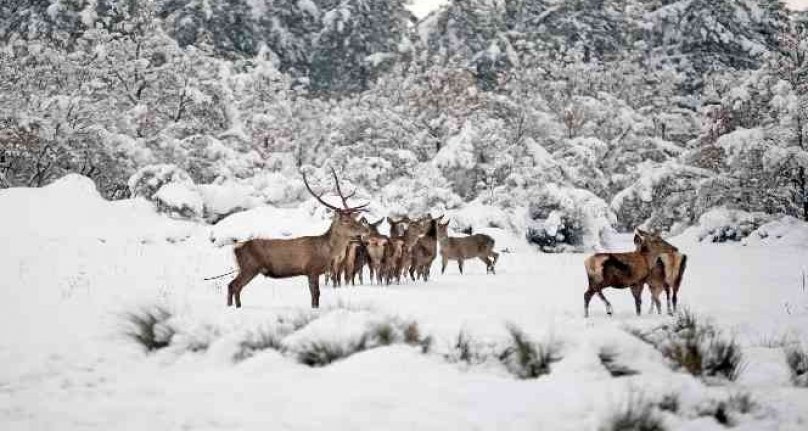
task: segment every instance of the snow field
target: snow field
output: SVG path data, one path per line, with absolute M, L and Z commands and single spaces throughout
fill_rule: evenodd
M 610 319 L 598 299 L 592 299 L 590 319 L 583 319 L 584 254 L 539 254 L 502 231 L 496 232 L 497 248 L 515 251 L 501 254 L 496 276 L 487 275 L 481 262 L 468 262 L 463 277 L 452 262 L 443 276 L 435 263 L 431 281 L 389 286 L 322 287 L 321 310 L 310 310 L 305 279 L 256 279 L 244 289 L 242 310 L 224 307 L 227 278 L 206 282 L 201 279 L 228 271 L 234 264 L 228 241 L 256 236 L 286 236 L 322 233 L 325 215 L 305 206 L 295 209 L 259 208 L 231 216 L 211 228 L 158 216 L 144 201 L 105 202 L 81 177 L 69 177 L 42 189 L 0 190 L 0 274 L 0 316 L 0 421 L 3 429 L 222 429 L 370 429 L 598 429 L 631 398 L 656 402 L 667 394 L 678 393 L 679 412 L 656 411 L 668 429 L 725 429 L 707 411 L 734 395 L 748 394 L 757 406 L 748 413 L 730 412 L 736 429 L 804 429 L 808 414 L 806 389 L 792 387 L 782 344 L 808 342 L 808 293 L 802 288 L 806 270 L 806 246 L 794 241 L 703 244 L 686 234 L 671 241 L 690 256 L 680 297 L 683 304 L 741 343 L 745 363 L 737 381 L 708 382 L 670 368 L 660 352 L 627 332 L 627 328 L 649 329 L 671 321 L 669 317 L 645 314 L 634 317 L 632 296 L 626 291 L 605 291 L 617 313 Z M 389 322 L 405 325 L 415 321 L 421 337 L 432 336 L 430 351 L 400 342 L 361 351 L 321 367 L 310 367 L 300 362 L 298 353 L 317 342 L 346 347 L 356 343 L 368 329 Z M 507 324 L 518 326 L 536 344 L 558 343 L 560 360 L 550 365 L 551 373 L 529 381 L 515 378 L 493 355 L 509 344 Z M 159 304 L 172 313 L 166 324 L 177 332 L 168 347 L 148 354 L 126 336 L 126 314 Z M 597 357 L 604 348 L 615 353 L 615 361 L 639 373 L 625 377 L 612 377 Z M 245 341 L 256 341 L 262 332 L 275 335 L 282 347 L 251 351 L 240 357 Z M 470 363 L 458 359 L 455 345 L 461 331 L 481 358 Z M 607 246 L 625 250 L 631 240 L 618 235 Z M 642 312 L 651 306 L 646 293 Z

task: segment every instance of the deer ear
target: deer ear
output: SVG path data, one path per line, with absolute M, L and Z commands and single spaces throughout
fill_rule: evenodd
M 638 234 L 635 234 L 633 241 L 635 245 L 639 245 L 643 243 L 643 239 L 640 233 L 636 233 Z M 638 232 L 640 232 L 639 229 Z

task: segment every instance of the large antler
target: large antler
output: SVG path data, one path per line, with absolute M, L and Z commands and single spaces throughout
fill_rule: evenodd
M 370 202 L 354 207 L 349 207 L 347 200 L 352 197 L 356 194 L 356 190 L 355 190 L 346 196 L 343 194 L 338 177 L 333 167 L 330 167 L 335 183 L 336 189 L 343 203 L 344 212 L 355 212 L 364 211 L 364 208 L 368 206 Z
M 333 168 L 331 169 L 336 185 L 337 191 L 343 203 L 343 208 L 332 205 L 322 199 L 322 194 L 318 195 L 312 189 L 309 184 L 305 173 L 302 173 L 304 183 L 309 193 L 317 199 L 320 203 L 336 212 L 343 213 L 352 213 L 366 211 L 365 208 L 370 204 L 368 203 L 354 207 L 348 207 L 347 199 L 355 195 L 355 191 L 346 196 L 342 193 L 338 178 Z
M 341 209 L 324 201 L 321 197 L 322 195 L 315 194 L 310 186 L 307 180 L 306 174 L 302 173 L 303 180 L 306 187 L 309 193 L 317 199 L 320 203 L 329 208 L 337 212 L 341 212 Z

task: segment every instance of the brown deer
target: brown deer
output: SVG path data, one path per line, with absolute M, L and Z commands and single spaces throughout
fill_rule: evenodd
M 413 249 L 413 264 L 410 270 L 411 278 L 413 271 L 417 273 L 418 278 L 428 281 L 432 264 L 437 254 L 438 228 L 439 221 L 444 217 L 442 215 L 436 218 L 429 217 L 427 231 L 425 235 L 417 241 Z
M 359 276 L 360 284 L 364 284 L 363 270 L 367 260 L 367 249 L 364 241 L 360 240 L 351 240 L 348 245 L 342 267 L 344 274 L 345 284 L 351 283 L 351 285 L 355 285 L 355 280 L 357 275 Z
M 403 250 L 398 269 L 399 275 L 406 275 L 408 271 L 411 278 L 414 282 L 415 260 L 414 251 L 417 243 L 425 236 L 428 231 L 431 221 L 431 217 L 427 215 L 420 219 L 414 221 L 410 220 L 409 224 L 403 237 Z
M 658 232 L 650 233 L 638 229 L 636 234 L 640 236 L 649 250 L 658 254 L 658 258 L 662 265 L 658 269 L 656 265 L 650 276 L 648 285 L 652 295 L 652 309 L 656 306 L 658 314 L 661 314 L 661 305 L 659 295 L 663 289 L 666 294 L 667 314 L 672 314 L 677 309 L 678 293 L 686 267 L 687 255 L 679 252 L 678 248 L 665 241 Z M 673 309 L 671 309 L 671 299 L 673 303 Z M 671 298 L 671 289 L 673 294 Z
M 317 236 L 307 236 L 290 239 L 253 239 L 237 244 L 234 249 L 238 270 L 237 276 L 228 286 L 227 306 L 232 306 L 235 298 L 236 308 L 241 307 L 240 293 L 246 285 L 259 274 L 273 278 L 285 278 L 299 276 L 308 276 L 311 297 L 311 307 L 319 308 L 319 276 L 323 274 L 336 256 L 344 253 L 348 243 L 352 238 L 369 235 L 370 230 L 366 224 L 355 218 L 368 204 L 351 207 L 346 200 L 356 192 L 346 196 L 342 193 L 336 173 L 332 168 L 332 173 L 343 207 L 339 208 L 324 201 L 320 195 L 313 192 L 304 173 L 303 180 L 308 191 L 323 205 L 333 210 L 334 214 L 330 227 L 324 234 Z
M 384 217 L 376 222 L 368 224 L 371 232 L 365 243 L 365 247 L 367 254 L 367 262 L 369 269 L 371 283 L 375 280 L 380 284 L 382 283 L 383 273 L 383 265 L 385 249 L 389 240 L 387 236 L 380 234 L 377 227 L 384 221 Z
M 612 306 L 603 294 L 602 289 L 609 287 L 621 289 L 630 288 L 635 301 L 635 310 L 637 315 L 641 315 L 641 295 L 644 285 L 648 283 L 652 292 L 658 291 L 664 288 L 665 268 L 659 252 L 647 238 L 637 233 L 634 238 L 637 251 L 620 253 L 597 253 L 587 258 L 584 263 L 588 279 L 588 288 L 584 294 L 585 318 L 589 315 L 588 310 L 590 299 L 596 293 L 605 304 L 608 316 L 613 314 Z
M 476 234 L 465 237 L 452 237 L 448 236 L 448 229 L 449 221 L 437 224 L 438 241 L 440 245 L 440 252 L 442 259 L 442 264 L 441 273 L 444 273 L 449 260 L 457 260 L 460 273 L 463 273 L 464 259 L 478 258 L 486 264 L 486 273 L 491 273 L 495 274 L 495 265 L 498 259 L 499 254 L 493 251 L 495 241 L 490 236 L 483 234 Z
M 383 277 L 387 285 L 391 284 L 393 277 L 397 279 L 398 283 L 400 283 L 401 271 L 401 264 L 404 253 L 404 239 L 400 237 L 392 237 L 387 241 L 384 254 L 382 270 L 383 270 Z

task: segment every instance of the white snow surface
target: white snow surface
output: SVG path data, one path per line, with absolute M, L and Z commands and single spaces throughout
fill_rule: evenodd
M 805 225 L 793 219 L 767 224 L 770 240 L 706 245 L 684 235 L 670 240 L 690 257 L 680 296 L 685 305 L 740 341 L 746 362 L 738 380 L 711 386 L 683 372 L 671 370 L 656 350 L 626 332 L 625 328 L 648 328 L 670 321 L 667 316 L 633 314 L 633 301 L 626 291 L 606 290 L 617 314 L 609 319 L 597 298 L 592 302 L 590 319 L 583 319 L 582 296 L 586 283 L 582 254 L 540 254 L 525 246 L 500 255 L 496 275 L 487 275 L 481 262 L 467 262 L 464 276 L 452 264 L 442 276 L 436 263 L 430 282 L 409 282 L 392 286 L 322 287 L 321 309 L 310 310 L 306 279 L 256 279 L 244 289 L 242 309 L 224 307 L 228 277 L 205 282 L 202 278 L 224 273 L 233 267 L 232 247 L 213 244 L 256 236 L 280 237 L 323 232 L 328 223 L 324 213 L 308 202 L 299 208 L 261 207 L 231 216 L 211 228 L 158 215 L 145 200 L 107 202 L 98 195 L 89 179 L 72 175 L 42 189 L 0 189 L 0 425 L 0 429 L 260 429 L 303 430 L 412 429 L 595 430 L 631 396 L 657 400 L 671 391 L 680 394 L 680 413 L 660 413 L 668 429 L 725 429 L 712 418 L 697 415 L 699 408 L 734 394 L 749 393 L 758 407 L 753 412 L 735 417 L 735 430 L 803 430 L 808 420 L 807 390 L 790 386 L 783 348 L 770 340 L 808 343 L 808 293 L 804 289 L 808 256 Z M 551 366 L 551 373 L 534 380 L 517 380 L 494 360 L 471 366 L 445 360 L 461 330 L 482 346 L 505 344 L 507 322 L 521 327 L 532 340 L 560 342 L 562 359 Z M 434 337 L 430 353 L 404 344 L 373 348 L 315 369 L 299 363 L 294 354 L 312 343 L 355 344 L 363 329 L 384 321 L 417 322 L 420 333 Z M 124 314 L 150 305 L 164 305 L 172 314 L 169 324 L 178 331 L 169 347 L 149 354 L 125 336 Z M 253 351 L 243 360 L 234 360 L 245 340 L 252 340 L 265 329 L 279 337 L 287 354 L 272 349 Z M 598 351 L 605 346 L 617 351 L 619 360 L 640 374 L 613 379 L 599 362 Z M 631 236 L 612 236 L 611 246 L 624 250 L 631 245 Z M 498 249 L 509 233 L 489 227 L 497 232 Z

